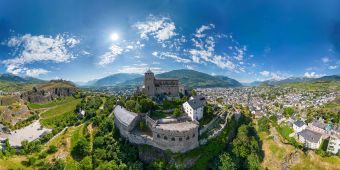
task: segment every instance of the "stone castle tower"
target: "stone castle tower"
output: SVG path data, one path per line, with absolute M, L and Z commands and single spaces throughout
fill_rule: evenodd
M 145 89 L 144 93 L 149 96 L 154 96 L 155 94 L 155 77 L 153 72 L 149 69 L 146 73 L 145 71 L 144 78 L 144 91 Z

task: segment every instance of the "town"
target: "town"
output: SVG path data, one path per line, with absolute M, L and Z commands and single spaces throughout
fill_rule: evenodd
M 305 90 L 290 88 L 268 87 L 246 87 L 244 88 L 200 88 L 196 89 L 197 93 L 206 96 L 207 101 L 213 103 L 221 105 L 232 105 L 230 106 L 241 105 L 244 107 L 248 107 L 251 113 L 256 119 L 267 118 L 272 118 L 280 125 L 289 125 L 294 131 L 288 136 L 294 137 L 308 149 L 319 149 L 321 145 L 322 141 L 326 140 L 328 144 L 327 147 L 327 152 L 334 154 L 340 153 L 340 139 L 339 108 L 336 109 L 334 115 L 330 117 L 324 114 L 311 114 L 312 110 L 325 107 L 324 105 L 337 99 L 337 102 L 339 102 L 340 91 L 323 91 L 309 92 Z

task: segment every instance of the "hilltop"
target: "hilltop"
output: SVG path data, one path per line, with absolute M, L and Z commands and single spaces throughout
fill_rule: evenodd
M 46 81 L 31 77 L 22 77 L 12 74 L 0 74 L 0 91 L 10 92 L 25 91 L 32 89 L 32 87 L 38 84 L 46 83 Z

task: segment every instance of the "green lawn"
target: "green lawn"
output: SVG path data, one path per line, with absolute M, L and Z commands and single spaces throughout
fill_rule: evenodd
M 73 148 L 79 140 L 81 138 L 84 136 L 84 129 L 85 127 L 83 123 L 81 126 L 75 127 L 70 139 L 70 143 L 69 154 L 70 154 Z M 73 159 L 71 155 L 70 155 L 66 158 L 66 165 L 67 169 L 79 169 L 80 163 Z
M 72 99 L 71 101 L 58 105 L 47 111 L 42 113 L 40 123 L 41 121 L 42 125 L 47 127 L 52 128 L 64 126 L 68 123 L 68 121 L 77 117 L 77 114 L 74 112 L 76 108 L 77 104 L 79 104 L 81 100 L 82 99 Z
M 55 117 L 59 115 L 62 115 L 68 112 L 73 112 L 75 109 L 77 104 L 80 103 L 81 99 L 73 99 L 69 101 L 61 104 L 47 111 L 42 113 L 41 116 L 42 119 L 46 119 Z
M 81 138 L 84 136 L 84 129 L 85 127 L 83 123 L 82 125 L 81 125 L 78 127 L 76 127 L 71 137 L 71 151 L 72 149 L 76 144 L 79 140 Z
M 13 156 L 13 157 L 2 159 L 0 159 L 0 170 L 17 169 L 32 169 L 32 168 L 24 166 L 21 162 L 27 159 L 25 158 L 27 157 L 21 156 Z
M 167 113 L 160 111 L 154 111 L 150 114 L 150 118 L 151 117 L 154 119 L 159 119 L 164 118 L 168 116 L 171 116 L 172 114 L 172 112 L 168 113 Z
M 287 125 L 280 125 L 282 126 L 278 126 L 277 129 L 277 130 L 280 134 L 280 135 L 286 139 L 287 139 L 291 138 L 288 136 L 295 131 L 289 126 Z
M 74 98 L 70 96 L 71 97 L 62 98 L 55 100 L 51 102 L 42 104 L 34 103 L 28 103 L 28 107 L 31 109 L 36 109 L 47 108 L 52 107 L 63 104 L 67 103 L 73 100 L 74 100 Z

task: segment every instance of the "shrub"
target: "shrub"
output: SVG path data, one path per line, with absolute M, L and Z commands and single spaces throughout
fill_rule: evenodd
M 52 153 L 56 153 L 58 150 L 58 148 L 54 145 L 50 145 L 48 150 L 47 153 L 52 154 Z

